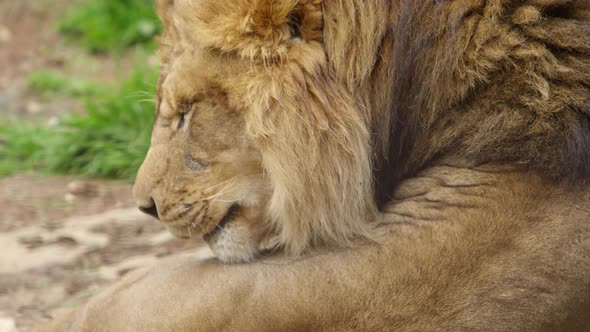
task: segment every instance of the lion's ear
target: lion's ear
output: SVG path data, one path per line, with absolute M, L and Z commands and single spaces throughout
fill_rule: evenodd
M 249 34 L 254 34 L 264 38 L 283 32 L 287 28 L 291 18 L 291 14 L 296 7 L 298 0 L 256 0 L 251 2 L 248 6 L 243 8 L 243 20 L 239 26 L 239 32 Z
M 320 0 L 310 0 L 306 1 L 300 1 L 295 9 L 291 12 L 289 24 L 292 38 L 300 38 L 307 41 L 321 41 L 322 36 L 323 22 L 322 7 L 321 9 L 322 1 Z
M 174 25 L 184 32 L 182 37 L 195 44 L 205 48 L 213 49 L 223 52 L 234 52 L 251 59 L 262 58 L 266 60 L 284 58 L 289 48 L 288 42 L 292 39 L 298 38 L 308 41 L 319 41 L 321 37 L 322 21 L 321 0 L 203 0 L 197 1 L 177 0 L 174 4 Z M 165 22 L 166 12 L 170 8 L 167 0 L 158 0 L 160 15 Z
M 249 10 L 244 22 L 244 31 L 249 33 L 253 32 L 263 37 L 269 36 L 278 31 L 288 30 L 290 38 L 300 38 L 307 41 L 318 40 L 321 38 L 322 21 L 321 0 L 256 0 Z

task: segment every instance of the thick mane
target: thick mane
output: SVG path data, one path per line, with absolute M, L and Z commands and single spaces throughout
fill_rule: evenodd
M 489 162 L 509 162 L 527 169 L 539 171 L 553 178 L 586 181 L 590 179 L 590 7 L 587 1 L 501 1 L 407 1 L 391 2 L 325 1 L 326 22 L 336 22 L 333 18 L 342 18 L 332 25 L 326 23 L 325 41 L 331 63 L 350 86 L 362 88 L 371 100 L 373 138 L 376 149 L 374 185 L 378 204 L 382 205 L 387 202 L 398 181 L 420 170 L 436 159 L 452 157 L 468 166 Z M 353 44 L 341 35 L 355 35 Z M 383 145 L 387 152 L 382 156 Z

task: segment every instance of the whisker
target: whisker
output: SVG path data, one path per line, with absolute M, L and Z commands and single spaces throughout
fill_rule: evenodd
M 199 202 L 206 201 L 214 199 L 219 196 L 223 195 L 223 192 L 220 192 L 216 193 L 207 197 L 204 197 L 199 199 L 194 203 Z
M 137 90 L 133 92 L 128 94 L 128 96 L 134 96 L 132 97 L 139 96 L 146 96 L 153 97 L 155 93 L 143 90 Z
M 230 187 L 230 183 L 228 183 L 227 184 L 228 180 L 223 182 L 216 185 L 217 186 L 224 183 L 227 183 L 223 188 L 221 190 L 214 194 L 200 199 L 197 201 L 202 201 L 206 200 L 211 201 L 216 199 L 216 198 L 221 196 L 225 194 L 229 188 Z
M 219 199 L 212 201 L 212 203 L 216 202 L 229 203 L 234 203 L 240 201 L 239 199 L 229 200 L 224 200 Z
M 144 103 L 155 104 L 155 100 L 151 99 L 139 99 L 141 100 L 137 100 L 137 102 L 142 103 Z
M 233 177 L 228 179 L 220 182 L 207 188 L 201 191 L 205 192 L 223 184 L 225 184 L 231 181 L 233 181 L 238 177 L 236 176 Z

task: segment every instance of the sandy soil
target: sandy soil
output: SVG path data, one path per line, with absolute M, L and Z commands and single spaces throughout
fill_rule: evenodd
M 0 179 L 0 244 L 2 248 L 0 252 L 0 329 L 3 321 L 14 321 L 19 331 L 26 331 L 58 314 L 61 310 L 81 303 L 87 298 L 132 269 L 152 264 L 161 258 L 193 251 L 202 246 L 200 241 L 182 241 L 173 239 L 161 224 L 139 212 L 132 204 L 130 185 L 125 183 L 98 181 L 83 182 L 92 189 L 80 195 L 72 195 L 67 188 L 73 179 L 66 177 L 41 177 L 32 173 Z
M 151 264 L 163 257 L 196 251 L 203 244 L 198 241 L 182 241 L 173 239 L 158 222 L 138 212 L 133 205 L 130 184 L 95 180 L 81 180 L 85 190 L 72 190 L 71 182 L 77 180 L 70 177 L 46 177 L 33 174 L 20 174 L 0 179 L 0 332 L 14 331 L 13 324 L 20 331 L 28 331 L 67 308 L 77 305 L 130 270 Z M 65 98 L 45 100 L 28 91 L 25 78 L 30 71 L 41 68 L 53 68 L 82 77 L 86 76 L 105 81 L 114 80 L 119 67 L 105 58 L 90 58 L 81 51 L 63 42 L 54 30 L 56 20 L 70 0 L 8 0 L 0 2 L 0 118 L 16 117 L 33 121 L 46 121 L 67 111 L 82 111 L 76 101 Z

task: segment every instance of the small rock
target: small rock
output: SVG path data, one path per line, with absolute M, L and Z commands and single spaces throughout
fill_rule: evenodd
M 68 203 L 72 203 L 76 200 L 76 196 L 70 193 L 66 193 L 64 196 L 64 200 Z
M 29 101 L 26 106 L 27 113 L 28 112 L 34 114 L 41 112 L 42 108 L 41 104 L 35 101 Z
M 73 181 L 69 183 L 67 187 L 68 193 L 69 193 L 76 196 L 80 196 L 92 194 L 95 190 L 95 186 L 90 183 L 85 181 L 81 181 L 77 180 L 78 181 Z
M 64 235 L 65 236 L 60 236 L 56 239 L 54 243 L 64 246 L 69 247 L 74 247 L 78 245 L 78 241 L 74 238 L 73 237 Z
M 14 320 L 10 318 L 0 318 L 0 332 L 17 332 L 17 331 Z
M 4 26 L 0 26 L 0 43 L 6 43 L 11 41 L 12 39 L 12 33 L 8 28 Z
M 59 117 L 55 116 L 53 116 L 47 121 L 47 125 L 50 127 L 54 127 L 60 124 L 60 120 Z

